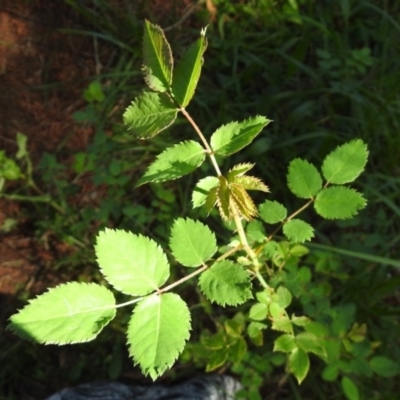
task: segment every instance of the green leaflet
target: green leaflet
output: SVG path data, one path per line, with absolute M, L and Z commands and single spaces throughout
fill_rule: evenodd
M 381 356 L 376 356 L 371 358 L 369 362 L 372 369 L 377 375 L 385 377 L 392 377 L 397 375 L 400 374 L 400 369 L 397 363 L 393 361 L 388 358 Z
M 343 184 L 354 181 L 364 170 L 368 157 L 368 152 L 366 144 L 360 139 L 356 139 L 338 147 L 325 158 L 322 167 L 322 173 L 327 181 L 333 184 Z
M 353 189 L 341 186 L 333 186 L 321 190 L 316 197 L 314 207 L 317 213 L 324 218 L 329 219 L 347 219 L 352 217 L 358 213 L 358 211 L 365 207 L 366 201 L 360 193 Z
M 135 235 L 132 233 L 121 230 L 106 229 L 98 234 L 95 249 L 98 264 L 102 273 L 113 286 L 118 290 L 124 293 L 136 296 L 145 295 L 159 288 L 165 283 L 169 276 L 169 263 L 164 253 L 159 245 L 151 239 L 141 235 Z
M 213 150 L 217 155 L 227 156 L 235 153 L 250 144 L 253 140 L 262 130 L 266 126 L 271 122 L 266 117 L 260 116 L 256 116 L 240 122 L 232 122 L 222 126 L 213 133 L 210 143 Z
M 45 344 L 65 344 L 86 342 L 94 339 L 101 331 L 115 316 L 115 300 L 111 291 L 104 287 L 94 283 L 85 283 L 71 282 L 56 287 L 30 301 L 28 305 L 10 318 L 11 322 L 8 327 L 23 338 Z
M 322 358 L 326 360 L 326 355 L 327 357 L 326 351 L 322 344 L 323 343 L 323 339 L 311 333 L 307 332 L 302 332 L 296 336 L 295 340 L 297 347 L 303 349 L 306 353 L 313 353 Z
M 218 178 L 213 176 L 209 176 L 200 180 L 196 185 L 193 191 L 192 196 L 192 200 L 193 208 L 199 207 L 203 205 L 206 201 L 208 196 L 211 189 L 216 187 L 220 184 Z M 215 199 L 213 203 L 215 203 Z
M 288 186 L 292 193 L 298 196 L 296 197 L 309 199 L 314 197 L 319 191 L 322 187 L 322 179 L 318 171 L 314 165 L 304 160 L 300 159 L 295 159 L 290 162 L 287 176 Z
M 206 155 L 202 146 L 195 141 L 189 140 L 180 143 L 168 148 L 158 155 L 156 161 L 149 166 L 142 178 L 141 178 L 136 186 L 140 186 L 149 182 L 162 182 L 176 179 L 192 172 L 202 164 Z
M 348 400 L 359 400 L 359 398 L 360 398 L 358 389 L 355 383 L 349 377 L 345 376 L 341 379 L 341 384 L 342 390 Z
M 201 72 L 203 61 L 203 55 L 207 47 L 207 40 L 205 36 L 206 29 L 202 29 L 201 32 L 200 38 L 187 49 L 174 71 L 173 77 L 172 90 L 173 97 L 180 106 L 184 108 L 188 105 L 194 94 Z
M 139 364 L 143 373 L 150 376 L 154 380 L 163 373 L 166 369 L 170 368 L 184 348 L 185 343 L 188 339 L 191 326 L 190 322 L 191 318 L 187 305 L 177 294 L 171 293 L 161 294 L 163 295 L 154 294 L 140 301 L 136 307 L 129 323 L 127 334 L 130 355 L 134 358 L 135 364 Z
M 278 202 L 276 201 L 265 200 L 259 207 L 259 212 L 260 216 L 266 223 L 273 224 L 283 221 L 287 216 L 287 208 Z
M 171 231 L 170 243 L 170 247 L 174 256 L 178 262 L 187 267 L 196 267 L 201 265 L 215 254 L 217 250 L 216 238 L 214 233 L 205 225 L 198 221 L 180 218 L 175 221 Z
M 295 348 L 291 353 L 289 357 L 289 361 L 288 365 L 290 372 L 292 372 L 296 378 L 299 384 L 303 381 L 307 374 L 309 369 L 310 364 L 308 355 L 305 351 L 299 348 Z
M 175 120 L 177 115 L 177 111 L 176 107 L 170 98 L 166 94 L 150 92 L 144 92 L 138 97 L 137 97 L 125 111 L 123 115 L 124 123 L 137 139 L 148 139 L 156 135 L 171 125 Z
M 143 57 L 144 61 L 143 70 L 145 76 L 145 80 L 148 86 L 154 91 L 163 92 L 169 90 L 172 81 L 173 61 L 172 51 L 162 29 L 158 26 L 153 24 L 146 20 L 144 26 L 143 49 Z
M 295 344 L 294 336 L 290 334 L 284 334 L 280 336 L 274 341 L 274 346 L 273 351 L 281 351 L 279 352 L 289 353 L 296 349 L 296 342 Z
M 255 303 L 251 308 L 249 314 L 249 318 L 253 320 L 260 321 L 261 321 L 267 318 L 268 312 L 268 307 L 266 304 L 260 303 Z
M 201 275 L 199 283 L 202 291 L 208 299 L 224 306 L 227 305 L 238 305 L 253 297 L 251 291 L 251 285 L 248 274 L 246 272 L 242 267 L 228 260 L 224 260 L 216 263 Z
M 287 239 L 291 241 L 299 243 L 303 243 L 310 240 L 314 237 L 314 230 L 312 226 L 305 222 L 301 220 L 297 219 L 292 219 L 284 224 L 283 228 L 283 232 Z

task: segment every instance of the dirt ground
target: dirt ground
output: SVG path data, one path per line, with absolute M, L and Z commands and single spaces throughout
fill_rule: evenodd
M 8 155 L 17 152 L 16 133 L 20 132 L 28 137 L 28 147 L 33 163 L 38 162 L 44 152 L 50 152 L 63 146 L 66 153 L 85 150 L 94 132 L 91 127 L 79 125 L 72 120 L 72 114 L 86 106 L 82 93 L 88 83 L 99 71 L 99 60 L 107 59 L 110 49 L 106 44 L 95 49 L 93 40 L 88 37 L 63 33 L 60 29 L 76 28 L 81 26 L 81 17 L 76 15 L 61 1 L 31 0 L 2 0 L 0 6 L 0 150 L 5 150 Z M 53 268 L 55 261 L 76 250 L 50 234 L 39 238 L 32 230 L 31 221 L 27 220 L 21 204 L 0 197 L 0 228 L 7 221 L 16 220 L 16 226 L 9 232 L 0 229 L 0 335 L 10 335 L 4 330 L 8 318 L 21 303 L 21 299 L 34 296 L 47 288 L 66 281 L 68 277 L 58 273 Z M 61 389 L 63 382 L 55 382 L 45 389 L 41 383 L 35 389 L 36 396 L 30 396 L 31 387 L 22 390 L 25 398 L 40 398 L 50 390 Z M 150 1 L 154 14 L 160 16 L 166 12 L 167 1 Z M 190 1 L 175 1 L 182 16 L 186 12 Z M 0 386 L 0 398 L 4 395 Z

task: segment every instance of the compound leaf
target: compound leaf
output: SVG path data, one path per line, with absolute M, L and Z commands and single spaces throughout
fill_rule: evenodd
M 312 226 L 305 222 L 301 220 L 297 219 L 292 219 L 286 223 L 283 227 L 283 232 L 287 239 L 291 241 L 301 243 L 311 240 L 314 236 L 314 230 Z
M 300 198 L 306 198 L 308 199 L 314 197 L 319 191 L 322 187 L 322 179 L 318 171 L 314 165 L 304 160 L 300 159 L 295 159 L 290 162 L 287 178 L 288 186 L 293 194 Z
M 108 281 L 118 290 L 129 295 L 140 296 L 145 295 L 159 288 L 169 278 L 169 264 L 166 256 L 159 245 L 151 239 L 141 235 L 134 235 L 133 233 L 122 230 L 115 230 L 107 228 L 98 234 L 95 249 L 97 260 L 101 271 Z
M 248 274 L 246 272 L 242 267 L 228 260 L 224 260 L 216 263 L 209 269 L 202 274 L 199 281 L 201 289 L 208 299 L 217 303 L 223 306 L 228 305 L 234 306 L 242 303 L 251 298 L 252 298 L 251 285 Z
M 177 111 L 176 107 L 170 98 L 165 94 L 150 92 L 144 92 L 132 102 L 130 106 L 128 106 L 123 115 L 124 123 L 132 132 L 136 138 L 143 139 L 148 139 L 156 135 L 171 125 L 175 120 L 177 115 Z
M 205 36 L 206 29 L 202 29 L 199 39 L 189 47 L 183 55 L 174 72 L 173 76 L 172 91 L 174 98 L 180 106 L 184 108 L 188 105 L 194 94 L 201 72 L 203 61 L 203 55 L 207 47 L 207 40 Z
M 324 160 L 322 167 L 322 173 L 327 181 L 333 184 L 343 184 L 354 181 L 363 171 L 367 162 L 368 154 L 367 146 L 361 139 L 356 139 L 338 147 L 329 154 Z
M 187 267 L 196 267 L 201 265 L 215 254 L 217 250 L 216 238 L 214 233 L 205 225 L 198 221 L 180 218 L 175 221 L 171 232 L 170 243 L 170 247 L 174 256 L 178 262 Z
M 219 155 L 226 156 L 233 154 L 250 144 L 254 139 L 270 121 L 265 116 L 256 116 L 240 122 L 232 122 L 222 126 L 215 131 L 211 137 L 211 146 L 214 152 Z
M 211 189 L 215 188 L 215 187 L 219 186 L 219 182 L 218 177 L 210 176 L 199 180 L 194 189 L 192 194 L 192 198 L 193 208 L 199 207 L 203 205 L 206 201 Z
M 160 92 L 164 92 L 168 90 L 172 81 L 173 61 L 172 51 L 162 29 L 158 26 L 153 24 L 146 20 L 144 26 L 143 49 L 143 58 L 144 60 L 143 71 L 145 75 L 145 80 L 148 86 L 153 90 Z
M 299 348 L 295 348 L 291 353 L 289 357 L 289 361 L 288 365 L 289 369 L 295 376 L 299 384 L 303 381 L 307 374 L 309 369 L 310 364 L 308 355 L 305 351 Z
M 190 141 L 185 141 L 168 148 L 158 155 L 156 161 L 149 166 L 145 173 L 136 185 L 139 186 L 149 182 L 162 182 L 176 179 L 190 173 L 202 164 L 205 158 L 205 152 L 202 146 L 197 142 L 189 140 Z
M 138 363 L 144 375 L 149 375 L 154 380 L 163 373 L 166 369 L 170 368 L 183 349 L 186 341 L 188 340 L 191 327 L 191 319 L 187 304 L 176 294 L 170 293 L 160 295 L 156 294 L 147 297 L 139 302 L 135 309 L 128 326 L 127 335 L 129 347 L 129 352 L 137 365 Z
M 44 344 L 66 344 L 86 342 L 94 339 L 101 331 L 115 316 L 115 300 L 111 291 L 104 287 L 94 283 L 86 283 L 70 282 L 56 287 L 32 300 L 21 310 L 10 318 L 11 322 L 8 327 L 23 338 L 35 341 Z
M 329 219 L 347 219 L 352 217 L 358 213 L 358 211 L 365 207 L 366 201 L 361 194 L 354 189 L 340 186 L 333 186 L 331 187 L 325 188 L 318 193 L 315 200 L 314 206 L 317 213 L 324 218 Z
M 287 216 L 287 208 L 278 202 L 276 201 L 265 200 L 259 207 L 259 215 L 266 223 L 273 224 L 283 221 Z

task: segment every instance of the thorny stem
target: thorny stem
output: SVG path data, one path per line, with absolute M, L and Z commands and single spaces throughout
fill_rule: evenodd
M 252 261 L 253 266 L 255 275 L 262 285 L 265 288 L 269 287 L 259 272 L 261 265 L 253 249 L 249 245 L 247 239 L 240 216 L 238 210 L 236 206 L 233 202 L 230 202 L 230 207 L 237 230 L 241 244 L 242 249 L 246 252 Z M 218 176 L 222 176 L 222 174 L 215 158 L 214 153 L 200 129 L 190 115 L 185 109 L 181 107 L 180 110 L 190 123 L 200 138 L 204 145 Z

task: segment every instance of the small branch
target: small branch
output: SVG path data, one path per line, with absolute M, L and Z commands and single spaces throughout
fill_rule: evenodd
M 200 129 L 190 115 L 185 109 L 181 107 L 180 110 L 193 127 L 203 143 L 208 155 L 209 155 L 211 161 L 217 174 L 217 176 L 222 176 L 222 174 L 216 161 L 213 151 L 202 133 Z
M 159 294 L 166 292 L 175 287 L 201 273 L 207 269 L 208 269 L 208 266 L 207 265 L 203 265 L 203 266 L 192 273 L 186 276 L 175 282 L 170 285 L 163 288 L 158 291 Z

